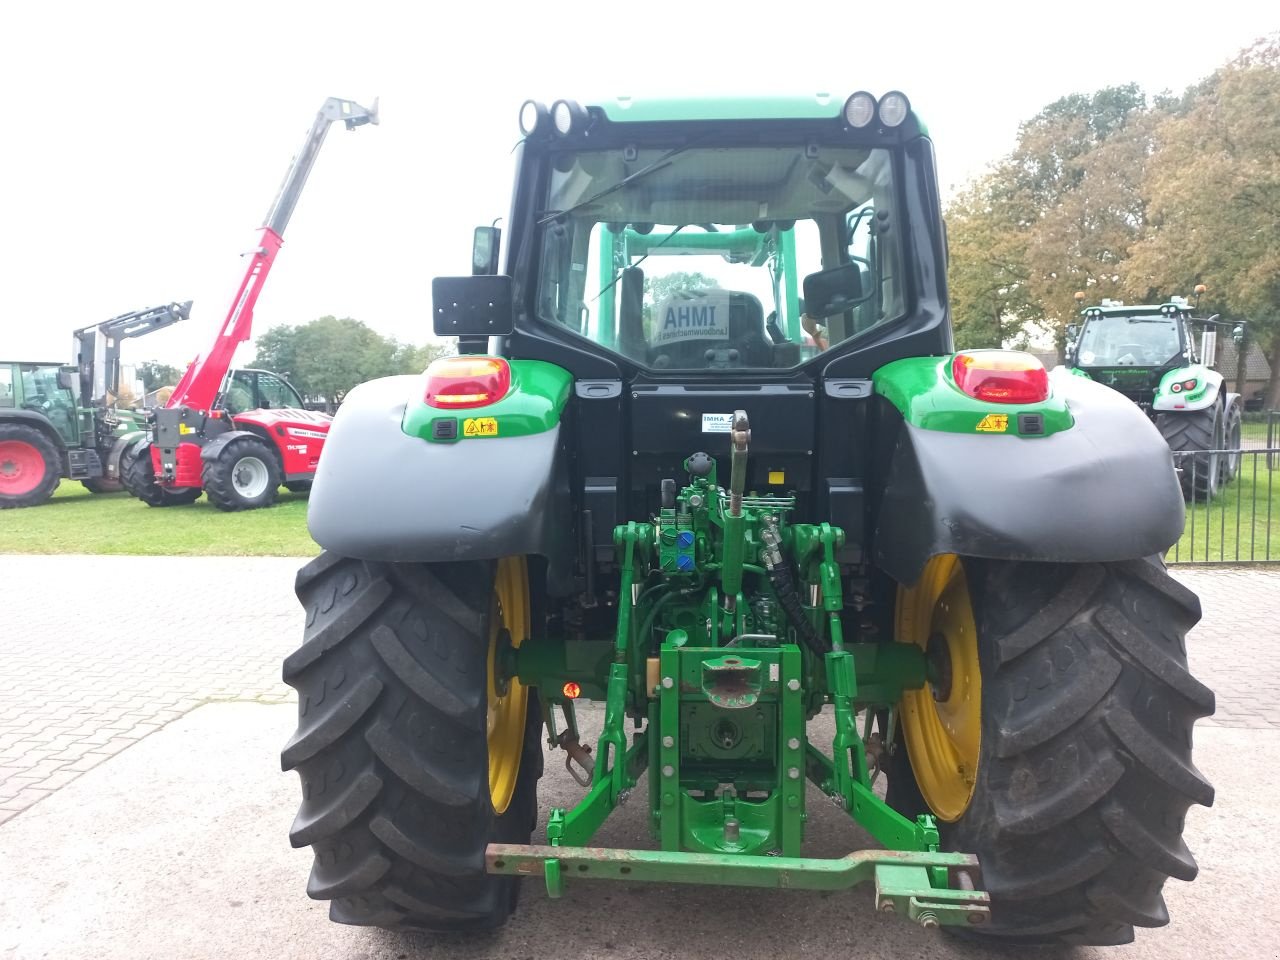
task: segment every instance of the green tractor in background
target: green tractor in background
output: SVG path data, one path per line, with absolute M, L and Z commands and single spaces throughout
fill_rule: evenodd
M 1213 369 L 1216 356 L 1216 327 L 1231 326 L 1237 347 L 1243 342 L 1244 324 L 1229 324 L 1215 317 L 1197 318 L 1185 298 L 1176 297 L 1160 305 L 1128 305 L 1112 299 L 1082 310 L 1082 324 L 1068 326 L 1067 364 L 1073 372 L 1108 385 L 1136 403 L 1153 422 L 1174 453 L 1182 487 L 1187 500 L 1209 500 L 1238 475 L 1241 459 L 1241 434 L 1244 405 L 1241 395 L 1225 391 L 1223 374 Z M 1195 326 L 1201 326 L 1201 343 L 1197 348 Z M 1206 287 L 1196 286 L 1197 302 Z
M 1213 803 L 1213 789 L 1191 762 L 1192 725 L 1214 711 L 1214 695 L 1187 671 L 1186 635 L 1201 616 L 1197 598 L 1167 575 L 1159 556 L 1180 537 L 1185 505 L 1167 445 L 1146 416 L 1114 390 L 1014 351 L 953 351 L 933 144 L 903 94 L 847 97 L 524 104 L 505 250 L 496 228 L 476 230 L 471 276 L 433 281 L 434 329 L 460 346 L 421 375 L 373 380 L 351 391 L 332 425 L 309 502 L 308 528 L 324 550 L 296 579 L 306 627 L 282 674 L 298 692 L 299 722 L 281 763 L 301 776 L 302 802 L 289 837 L 315 853 L 308 889 L 339 923 L 459 931 L 495 929 L 514 911 L 521 879 L 536 880 L 554 898 L 584 883 L 699 883 L 829 891 L 870 884 L 878 913 L 1015 941 L 1114 944 L 1169 921 L 1161 891 L 1168 876 L 1191 881 L 1198 869 L 1181 836 L 1188 806 Z M 805 846 L 813 817 L 861 825 L 877 846 L 833 858 Z M 654 838 L 650 849 L 606 849 L 592 844 L 603 822 L 629 798 Z M 544 747 L 561 750 L 583 792 L 574 804 L 539 812 Z M 581 698 L 604 704 L 593 749 L 575 708 Z
M 122 477 L 131 462 L 130 447 L 145 435 L 146 415 L 142 408 L 132 408 L 118 403 L 123 383 L 139 394 L 142 384 L 130 385 L 120 360 L 120 343 L 164 328 L 188 318 L 192 303 L 170 303 L 125 314 L 73 331 L 73 364 L 0 361 L 0 509 L 42 505 L 51 497 L 63 478 L 78 480 L 94 494 L 121 491 Z

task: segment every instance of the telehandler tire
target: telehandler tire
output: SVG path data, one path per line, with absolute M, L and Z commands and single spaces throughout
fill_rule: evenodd
M 1198 868 L 1181 835 L 1190 804 L 1211 805 L 1215 791 L 1191 762 L 1192 724 L 1214 711 L 1214 694 L 1187 671 L 1185 637 L 1202 612 L 1197 597 L 1168 576 L 1158 558 L 1105 564 L 1053 564 L 970 560 L 935 556 L 915 587 L 898 589 L 897 639 L 927 647 L 932 682 L 920 691 L 908 691 L 900 705 L 900 740 L 887 762 L 889 802 L 908 816 L 932 810 L 938 818 L 944 849 L 977 853 L 992 902 L 991 923 L 973 932 L 1011 942 L 1110 945 L 1131 942 L 1134 926 L 1155 927 L 1169 922 L 1161 890 L 1169 875 L 1189 882 Z
M 0 509 L 36 506 L 47 501 L 60 484 L 61 466 L 61 455 L 57 447 L 42 430 L 20 423 L 0 423 Z
M 499 928 L 516 906 L 518 879 L 485 873 L 484 850 L 489 842 L 529 843 L 537 812 L 536 787 L 542 772 L 541 717 L 535 693 L 514 680 L 494 679 L 495 650 L 509 641 L 517 647 L 531 627 L 525 558 L 446 564 L 372 563 L 325 553 L 298 572 L 296 592 L 306 611 L 304 643 L 284 661 L 283 680 L 298 690 L 300 725 L 282 752 L 282 768 L 300 773 L 303 801 L 289 836 L 294 847 L 311 846 L 315 855 L 307 893 L 314 899 L 331 900 L 330 919 L 349 924 L 459 931 Z
M 1183 455 L 1175 458 L 1175 466 L 1180 468 L 1180 479 L 1185 499 L 1189 501 L 1209 501 L 1217 495 L 1222 477 L 1222 454 L 1218 453 L 1224 446 L 1224 427 L 1221 403 L 1216 403 L 1200 411 L 1157 413 L 1155 424 L 1172 451 Z
M 155 476 L 148 447 L 137 453 L 126 453 L 122 458 L 120 468 L 121 481 L 125 489 L 134 497 L 153 507 L 165 507 L 193 504 L 200 496 L 202 491 L 198 488 L 168 489 L 156 483 Z
M 283 477 L 276 451 L 265 441 L 255 436 L 235 438 L 226 444 L 215 459 L 205 461 L 202 471 L 202 482 L 207 499 L 220 509 L 229 512 L 267 507 L 276 501 Z

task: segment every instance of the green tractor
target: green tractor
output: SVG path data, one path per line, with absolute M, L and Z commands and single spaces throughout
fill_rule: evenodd
M 122 479 L 131 462 L 130 447 L 146 434 L 145 412 L 116 404 L 122 388 L 121 342 L 165 328 L 189 317 L 191 300 L 134 311 L 73 331 L 73 364 L 0 361 L 0 509 L 41 505 L 50 499 L 63 477 L 78 480 L 94 494 L 121 491 Z
M 1229 324 L 1215 317 L 1197 318 L 1185 298 L 1176 297 L 1160 305 L 1130 305 L 1107 299 L 1082 311 L 1082 324 L 1068 326 L 1067 362 L 1073 372 L 1108 385 L 1136 403 L 1153 422 L 1174 453 L 1184 495 L 1189 500 L 1209 500 L 1238 475 L 1241 459 L 1241 429 L 1244 407 L 1241 395 L 1225 391 L 1223 375 L 1215 369 L 1217 327 L 1231 326 L 1237 347 L 1243 342 L 1244 324 Z M 1197 349 L 1195 326 L 1201 326 L 1201 342 Z M 1197 300 L 1206 287 L 1197 285 Z
M 1168 576 L 1159 557 L 1180 536 L 1185 506 L 1166 444 L 1145 415 L 1113 390 L 1013 351 L 953 351 L 933 144 L 903 94 L 848 97 L 525 104 L 505 250 L 494 227 L 476 230 L 472 276 L 433 281 L 434 331 L 458 338 L 459 355 L 435 361 L 424 374 L 375 380 L 352 390 L 334 421 L 309 502 L 309 530 L 325 551 L 296 578 L 306 628 L 282 675 L 298 692 L 299 722 L 281 757 L 303 786 L 290 841 L 315 852 L 308 890 L 341 923 L 454 931 L 492 930 L 512 914 L 522 878 L 558 897 L 588 883 L 685 883 L 832 891 L 868 884 L 880 914 L 1005 940 L 1116 944 L 1169 921 L 1161 891 L 1168 876 L 1191 881 L 1198 868 L 1181 836 L 1187 808 L 1214 800 L 1190 756 L 1194 721 L 1213 712 L 1214 694 L 1188 673 L 1185 636 L 1201 616 L 1197 597 Z M 804 845 L 811 817 L 847 818 L 877 844 L 832 859 Z M 594 846 L 601 825 L 629 798 L 653 834 L 645 850 Z M 538 809 L 545 748 L 559 749 L 583 792 L 571 806 Z M 574 708 L 584 698 L 603 705 L 594 744 Z M 814 789 L 836 810 L 811 810 Z

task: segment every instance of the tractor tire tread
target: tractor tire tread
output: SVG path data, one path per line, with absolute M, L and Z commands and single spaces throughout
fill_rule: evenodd
M 283 474 L 275 447 L 258 436 L 241 436 L 227 442 L 216 458 L 203 461 L 201 480 L 207 499 L 220 510 L 232 512 L 268 507 L 276 502 L 283 478 Z M 258 497 L 246 498 L 235 489 L 234 469 L 237 462 L 247 453 L 253 453 L 264 465 L 269 474 L 266 489 Z
M 972 803 L 958 822 L 942 825 L 944 847 L 978 854 L 986 887 L 993 895 L 992 922 L 972 935 L 1014 942 L 1107 945 L 1132 941 L 1134 926 L 1159 926 L 1169 919 L 1162 894 L 1166 878 L 1191 879 L 1198 868 L 1181 835 L 1189 805 L 1213 803 L 1213 788 L 1191 762 L 1192 727 L 1215 706 L 1212 692 L 1187 671 L 1185 635 L 1200 618 L 1199 601 L 1152 559 L 1102 564 L 1074 565 L 965 560 L 979 632 L 983 690 L 983 746 Z M 907 750 L 897 751 L 889 774 L 892 795 L 905 813 L 922 812 L 914 782 L 893 788 L 894 776 L 911 778 Z
M 519 881 L 484 872 L 484 850 L 489 842 L 528 842 L 536 815 L 536 784 L 541 746 L 532 691 L 519 783 L 506 812 L 495 814 L 488 791 L 486 706 L 488 623 L 493 581 L 492 564 L 482 562 L 433 565 L 367 562 L 324 553 L 297 574 L 296 591 L 307 615 L 303 644 L 284 661 L 283 678 L 298 691 L 299 730 L 284 748 L 281 765 L 298 770 L 303 800 L 290 837 L 295 846 L 312 845 L 314 860 L 307 894 L 330 901 L 330 918 L 337 922 L 400 929 L 475 931 L 500 927 L 514 908 Z
M 20 495 L 0 496 L 0 509 L 7 509 L 37 506 L 48 501 L 61 484 L 62 457 L 58 447 L 44 431 L 21 422 L 0 422 L 0 441 L 9 440 L 27 444 L 35 448 L 45 465 L 45 472 L 39 483 L 29 491 Z

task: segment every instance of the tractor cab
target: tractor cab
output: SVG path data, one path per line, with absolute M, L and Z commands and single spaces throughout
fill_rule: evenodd
M 214 406 L 236 416 L 255 410 L 303 409 L 303 401 L 297 390 L 280 375 L 271 371 L 246 368 L 239 368 L 230 372 L 223 384 Z
M 30 411 L 52 426 L 63 444 L 69 447 L 76 446 L 80 438 L 79 412 L 72 386 L 75 372 L 73 368 L 53 363 L 0 364 L 0 407 Z
M 1105 299 L 1100 306 L 1083 310 L 1084 322 L 1068 354 L 1076 369 L 1124 394 L 1145 410 L 1150 410 L 1162 378 L 1170 371 L 1197 362 L 1195 347 L 1180 309 L 1186 305 L 1173 302 L 1163 305 L 1128 305 Z

